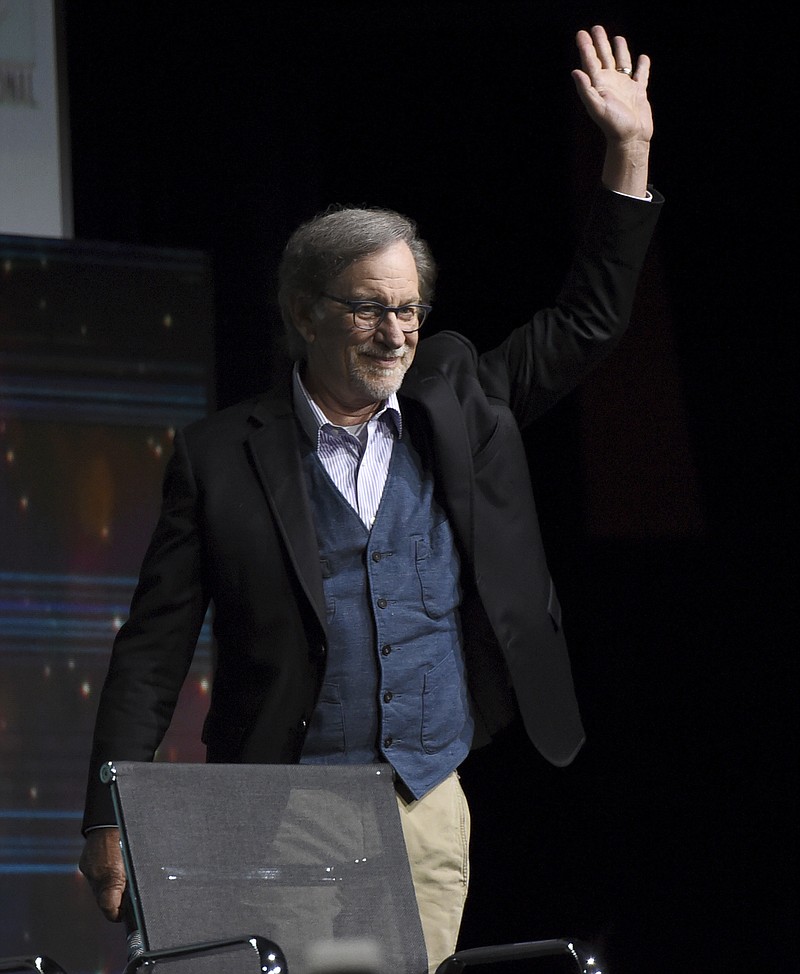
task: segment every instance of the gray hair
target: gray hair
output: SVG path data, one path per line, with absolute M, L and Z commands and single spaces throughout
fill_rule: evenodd
M 435 262 L 427 244 L 418 234 L 416 223 L 403 215 L 389 209 L 332 207 L 301 225 L 291 236 L 284 250 L 278 271 L 278 298 L 290 354 L 295 361 L 305 355 L 305 344 L 292 319 L 291 307 L 296 298 L 301 297 L 311 303 L 317 300 L 335 278 L 355 261 L 374 254 L 399 241 L 407 244 L 414 258 L 419 279 L 420 300 L 428 304 L 432 300 L 437 271 Z

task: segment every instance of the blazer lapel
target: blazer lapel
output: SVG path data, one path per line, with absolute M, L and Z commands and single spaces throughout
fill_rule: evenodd
M 327 628 L 317 540 L 301 462 L 298 431 L 290 399 L 286 397 L 270 397 L 259 400 L 249 419 L 255 427 L 247 442 L 254 467 L 284 542 L 292 565 L 323 629 Z

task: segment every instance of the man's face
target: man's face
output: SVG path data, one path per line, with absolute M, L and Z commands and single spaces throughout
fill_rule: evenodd
M 399 389 L 404 375 L 413 360 L 419 333 L 404 334 L 394 313 L 388 313 L 374 332 L 355 329 L 352 313 L 345 307 L 324 297 L 297 324 L 307 344 L 307 370 L 304 378 L 308 390 L 329 417 L 359 414 L 373 407 Z M 393 307 L 420 302 L 419 283 L 414 257 L 406 243 L 398 242 L 381 251 L 353 263 L 330 284 L 327 290 L 334 297 L 350 300 L 369 300 Z

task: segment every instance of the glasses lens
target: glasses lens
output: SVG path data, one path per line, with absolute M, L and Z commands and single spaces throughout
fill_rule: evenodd
M 414 327 L 418 329 L 422 327 L 427 315 L 427 308 L 417 305 L 411 306 L 414 310 L 414 317 L 413 319 Z
M 356 327 L 364 329 L 370 329 L 377 328 L 381 321 L 385 313 L 385 309 L 381 304 L 365 302 L 354 304 L 353 309 L 353 316 Z
M 418 313 L 419 309 L 414 305 L 408 305 L 398 309 L 396 313 L 399 321 L 404 324 L 416 324 L 418 317 Z

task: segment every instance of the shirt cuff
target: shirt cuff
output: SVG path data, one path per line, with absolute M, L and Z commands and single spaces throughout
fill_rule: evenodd
M 617 195 L 623 196 L 627 198 L 635 199 L 643 201 L 652 201 L 653 197 L 652 193 L 648 190 L 646 193 L 646 196 L 642 197 L 624 193 L 617 191 L 611 191 Z

